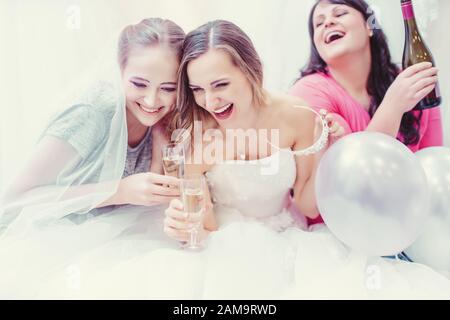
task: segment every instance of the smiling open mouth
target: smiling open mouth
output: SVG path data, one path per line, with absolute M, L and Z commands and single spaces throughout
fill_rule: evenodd
M 345 33 L 340 31 L 335 31 L 329 34 L 328 34 L 325 40 L 326 45 L 327 44 L 330 44 L 338 40 L 342 39 L 345 35 Z
M 144 113 L 153 115 L 158 114 L 163 108 L 164 110 L 164 106 L 157 108 L 148 108 L 143 106 L 137 102 L 136 103 L 139 107 Z
M 221 108 L 214 111 L 213 113 L 216 118 L 222 120 L 228 119 L 231 115 L 234 109 L 234 104 L 230 103 Z

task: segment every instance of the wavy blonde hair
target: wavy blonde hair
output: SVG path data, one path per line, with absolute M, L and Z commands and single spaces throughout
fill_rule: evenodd
M 118 62 L 121 69 L 122 70 L 126 67 L 130 52 L 134 48 L 140 48 L 161 45 L 171 49 L 176 53 L 177 57 L 181 60 L 183 42 L 185 37 L 185 33 L 182 28 L 172 21 L 170 20 L 159 18 L 149 18 L 143 20 L 137 24 L 129 25 L 123 29 L 119 37 L 118 46 Z

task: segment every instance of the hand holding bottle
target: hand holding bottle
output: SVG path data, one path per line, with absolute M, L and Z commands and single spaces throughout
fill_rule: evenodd
M 407 70 L 410 67 L 420 63 L 427 62 L 434 66 L 435 66 L 433 56 L 424 41 L 419 31 L 416 21 L 413 7 L 412 0 L 401 0 L 401 4 L 405 28 L 405 40 L 403 56 L 403 70 Z M 436 79 L 431 90 L 427 90 L 432 80 L 430 79 L 419 79 L 423 81 L 417 86 L 424 85 L 422 89 L 428 93 L 422 96 L 422 92 L 415 92 L 422 97 L 415 106 L 415 110 L 423 110 L 439 106 L 441 103 L 441 98 L 438 84 Z M 432 71 L 429 71 L 428 77 Z
M 395 110 L 402 114 L 411 110 L 434 89 L 438 80 L 438 69 L 432 66 L 432 63 L 428 62 L 422 62 L 409 67 L 399 74 L 386 93 L 383 103 L 389 105 L 389 108 L 395 108 Z

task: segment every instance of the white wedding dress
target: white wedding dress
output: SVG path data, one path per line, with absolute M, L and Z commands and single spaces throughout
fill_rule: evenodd
M 308 231 L 303 217 L 290 208 L 289 192 L 295 182 L 296 172 L 294 156 L 285 149 L 265 159 L 252 161 L 229 161 L 215 166 L 207 175 L 220 229 L 209 236 L 203 251 L 195 252 L 180 249 L 178 243 L 167 238 L 162 231 L 164 215 L 162 207 L 149 208 L 126 206 L 89 219 L 77 226 L 67 220 L 18 243 L 1 244 L 0 298 L 9 297 L 79 299 L 312 299 L 320 298 L 333 299 L 353 298 L 358 299 L 427 298 L 450 299 L 450 280 L 424 265 L 376 257 L 367 257 L 352 251 L 335 238 L 323 224 Z

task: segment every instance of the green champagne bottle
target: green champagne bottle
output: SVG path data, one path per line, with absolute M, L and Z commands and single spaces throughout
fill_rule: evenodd
M 401 4 L 405 28 L 405 42 L 403 56 L 403 70 L 412 65 L 422 62 L 431 62 L 435 67 L 433 56 L 425 43 L 419 31 L 416 21 L 413 7 L 412 0 L 401 0 Z M 435 89 L 431 92 L 422 100 L 418 103 L 414 110 L 423 110 L 439 106 L 441 103 L 441 99 L 439 85 L 437 82 Z

